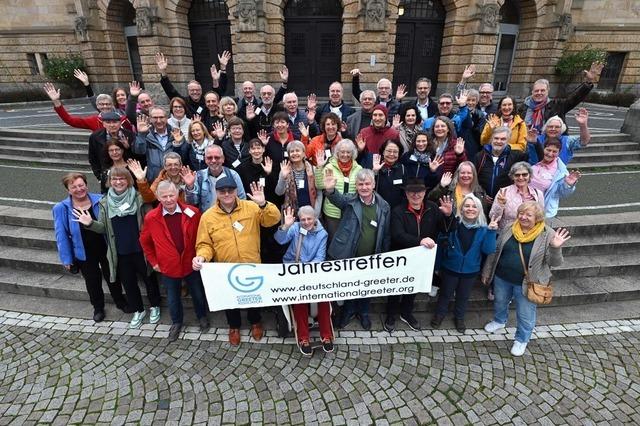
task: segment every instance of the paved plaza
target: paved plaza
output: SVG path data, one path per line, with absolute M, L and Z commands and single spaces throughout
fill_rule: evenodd
M 127 322 L 106 322 L 96 325 L 91 320 L 0 311 L 0 424 L 146 424 L 390 424 L 640 424 L 640 320 L 615 320 L 538 326 L 524 358 L 513 358 L 509 353 L 514 329 L 508 328 L 504 334 L 488 335 L 481 329 L 471 329 L 463 336 L 451 330 L 399 331 L 390 336 L 387 332 L 342 331 L 336 340 L 337 350 L 332 354 L 316 353 L 312 359 L 302 359 L 292 339 L 278 339 L 272 331 L 261 344 L 245 340 L 238 349 L 226 344 L 226 329 L 216 328 L 202 334 L 191 326 L 177 343 L 167 342 L 168 324 L 145 325 L 139 330 L 127 330 Z

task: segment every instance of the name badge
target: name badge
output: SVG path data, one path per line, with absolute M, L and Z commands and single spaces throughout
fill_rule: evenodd
M 402 179 L 395 179 L 394 181 L 393 179 L 393 184 L 396 185 L 402 185 L 403 181 Z
M 417 161 L 417 159 L 415 155 L 411 155 L 410 158 L 410 160 L 415 161 Z
M 243 232 L 241 231 L 245 228 L 244 227 L 240 222 L 236 221 L 237 222 L 234 222 L 232 226 L 239 232 Z
M 202 114 L 200 113 L 204 110 L 203 109 L 200 105 L 196 111 L 197 114 Z
M 283 154 L 284 157 L 287 158 L 289 157 L 289 153 L 286 151 L 284 151 Z
M 325 152 L 325 154 L 326 158 L 330 158 L 332 155 L 332 154 L 330 149 L 326 149 Z
M 260 179 L 259 177 L 258 183 L 259 181 L 259 186 L 264 187 L 265 185 L 265 179 L 266 178 L 262 177 Z
M 371 220 L 370 223 L 370 225 L 374 227 L 375 228 L 377 228 L 377 222 L 375 220 Z
M 236 159 L 232 164 L 233 167 L 235 168 L 241 164 L 241 161 L 238 159 Z
M 300 234 L 301 234 L 306 236 L 308 233 L 309 232 L 305 229 L 304 228 L 300 228 Z
M 125 203 L 120 206 L 119 205 L 119 209 L 122 213 L 123 212 L 129 208 L 130 206 L 131 205 L 127 202 L 125 202 Z
M 199 161 L 204 161 L 204 155 L 200 154 L 196 154 L 196 159 Z
M 297 181 L 297 185 L 299 189 L 304 189 L 305 185 L 305 181 L 301 179 Z
M 343 182 L 347 184 L 351 183 L 350 182 L 350 180 L 348 176 L 344 176 L 343 178 Z
M 195 212 L 189 208 L 185 208 L 183 211 L 187 216 L 191 218 L 192 217 L 194 216 Z

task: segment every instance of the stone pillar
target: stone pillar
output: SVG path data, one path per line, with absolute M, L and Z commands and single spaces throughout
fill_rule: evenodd
M 630 134 L 633 141 L 640 142 L 640 99 L 639 99 L 630 106 L 628 110 L 622 127 L 621 132 Z

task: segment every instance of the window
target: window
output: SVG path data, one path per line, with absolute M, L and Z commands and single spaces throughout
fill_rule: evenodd
M 625 52 L 608 52 L 606 64 L 601 74 L 598 85 L 598 89 L 615 91 L 617 87 L 618 82 L 623 66 L 626 54 Z
M 31 75 L 39 75 L 40 73 L 35 53 L 27 53 L 27 59 Z

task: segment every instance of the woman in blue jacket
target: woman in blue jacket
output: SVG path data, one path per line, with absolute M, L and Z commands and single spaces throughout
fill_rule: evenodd
M 321 262 L 325 260 L 328 235 L 317 218 L 313 207 L 307 205 L 299 208 L 298 212 L 299 222 L 295 222 L 294 210 L 290 207 L 286 208 L 284 214 L 284 223 L 277 231 L 274 236 L 275 240 L 281 245 L 290 244 L 283 258 L 283 263 L 312 262 Z M 293 310 L 297 333 L 299 349 L 304 356 L 312 356 L 312 350 L 309 340 L 309 328 L 308 324 L 309 310 L 309 305 L 304 303 L 293 305 Z M 323 350 L 327 352 L 333 352 L 333 331 L 332 327 L 330 302 L 318 302 L 318 320 Z
M 456 215 L 458 219 L 454 229 L 448 233 L 446 243 L 442 244 L 442 257 L 440 265 L 441 286 L 434 317 L 432 318 L 431 325 L 435 328 L 439 327 L 447 313 L 449 301 L 455 295 L 454 323 L 458 332 L 464 333 L 466 329 L 464 321 L 468 299 L 473 285 L 476 281 L 481 270 L 482 256 L 496 252 L 496 232 L 498 225 L 494 219 L 487 227 L 481 201 L 474 194 L 468 194 L 463 198 L 461 211 L 458 211 Z
M 58 251 L 61 262 L 66 270 L 76 273 L 79 269 L 84 279 L 87 291 L 94 310 L 93 320 L 97 322 L 103 321 L 105 317 L 104 308 L 104 293 L 102 287 L 102 276 L 107 281 L 111 295 L 117 307 L 125 312 L 130 311 L 119 282 L 111 282 L 108 263 L 106 254 L 107 248 L 105 240 L 103 236 L 80 226 L 73 214 L 74 210 L 88 212 L 94 220 L 99 216 L 99 202 L 102 196 L 99 194 L 89 193 L 86 176 L 81 173 L 68 173 L 63 177 L 62 182 L 70 196 L 53 206 L 53 216 L 55 233 Z

